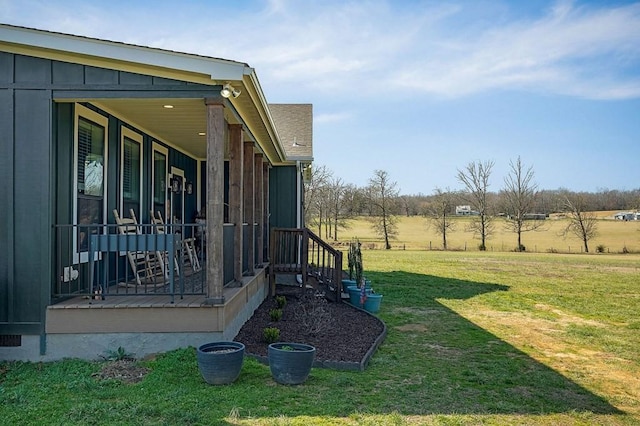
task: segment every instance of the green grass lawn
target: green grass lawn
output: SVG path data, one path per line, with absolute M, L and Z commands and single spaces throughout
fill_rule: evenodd
M 0 424 L 95 424 L 304 425 L 313 424 L 392 425 L 417 424 L 640 425 L 640 258 L 636 255 L 607 255 L 599 256 L 551 254 L 365 250 L 363 254 L 365 273 L 384 298 L 380 315 L 388 326 L 388 336 L 363 373 L 314 369 L 304 386 L 278 386 L 271 378 L 268 367 L 247 358 L 239 379 L 232 385 L 216 387 L 205 384 L 198 374 L 194 348 L 174 351 L 143 362 L 151 371 L 140 383 L 129 384 L 93 377 L 102 364 L 73 360 L 53 363 L 0 363 Z

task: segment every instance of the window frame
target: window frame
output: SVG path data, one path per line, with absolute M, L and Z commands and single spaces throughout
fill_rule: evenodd
M 108 128 L 109 120 L 108 118 L 80 104 L 74 104 L 73 165 L 73 193 L 72 222 L 75 226 L 73 232 L 73 249 L 74 263 L 85 263 L 89 261 L 88 251 L 79 251 L 78 242 L 78 233 L 79 229 L 78 216 L 79 193 L 78 184 L 79 136 L 79 124 L 81 119 L 88 121 L 104 129 L 103 152 L 103 189 L 101 198 L 102 202 L 102 224 L 107 223 L 108 166 Z M 98 258 L 98 252 L 95 260 Z M 103 229 L 100 233 L 104 233 Z
M 138 203 L 139 215 L 138 220 L 141 220 L 142 214 L 143 213 L 142 208 L 144 196 L 144 190 L 143 181 L 144 173 L 143 166 L 144 164 L 143 135 L 132 130 L 124 126 L 121 126 L 120 157 L 119 208 L 120 213 L 122 217 L 129 217 L 129 212 L 123 211 L 124 207 L 124 183 L 125 149 L 125 141 L 128 139 L 138 144 L 139 148 L 139 198 Z
M 170 201 L 167 193 L 169 185 L 170 174 L 169 161 L 169 149 L 163 145 L 155 141 L 154 140 L 152 147 L 152 157 L 151 164 L 152 162 L 151 179 L 151 204 L 150 209 L 154 215 L 158 212 L 154 211 L 156 202 L 155 201 L 156 172 L 155 155 L 156 151 L 165 157 L 165 176 L 164 178 L 165 182 L 163 194 L 164 200 L 164 211 L 161 212 L 164 220 L 167 221 L 167 207 Z

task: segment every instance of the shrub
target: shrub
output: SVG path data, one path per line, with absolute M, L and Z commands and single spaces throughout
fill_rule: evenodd
M 269 311 L 269 315 L 272 321 L 279 321 L 282 317 L 283 312 L 282 309 L 272 309 Z
M 263 329 L 263 338 L 266 343 L 273 343 L 278 341 L 280 337 L 280 331 L 278 328 L 274 327 L 268 327 Z
M 605 252 L 605 248 L 606 248 L 603 244 L 599 244 L 596 248 L 596 252 L 599 253 L 603 253 Z
M 301 323 L 310 335 L 317 335 L 330 329 L 334 324 L 334 320 L 327 306 L 327 300 L 322 297 L 317 297 L 311 293 L 306 293 L 301 299 L 302 303 L 297 308 L 294 313 L 294 318 Z
M 278 308 L 282 309 L 286 304 L 286 297 L 281 295 L 282 296 L 276 296 L 275 299 Z
M 104 359 L 108 361 L 113 361 L 130 360 L 134 359 L 133 355 L 125 350 L 124 348 L 120 346 L 115 350 L 111 350 L 107 351 L 105 355 L 101 356 Z

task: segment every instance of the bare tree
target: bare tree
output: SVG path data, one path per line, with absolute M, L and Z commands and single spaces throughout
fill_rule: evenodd
M 442 236 L 442 241 L 443 249 L 447 251 L 447 232 L 455 230 L 455 223 L 452 219 L 455 201 L 455 196 L 449 188 L 442 190 L 437 187 L 434 191 L 431 202 L 427 209 L 427 214 L 430 224 L 434 229 L 436 233 Z
M 494 229 L 493 222 L 493 218 L 491 215 L 488 196 L 489 180 L 494 163 L 493 161 L 488 161 L 482 162 L 478 161 L 469 163 L 464 170 L 458 170 L 457 178 L 465 187 L 466 191 L 462 196 L 472 207 L 478 214 L 473 216 L 468 229 L 476 235 L 479 235 L 481 240 L 480 250 L 486 250 L 486 241 L 491 235 Z
M 344 205 L 346 186 L 341 178 L 333 178 L 329 180 L 328 189 L 329 189 L 328 193 L 330 206 L 329 210 L 331 214 L 331 218 L 330 222 L 333 227 L 333 238 L 336 242 L 338 238 L 338 229 L 346 227 L 346 224 L 344 220 L 343 203 Z M 331 234 L 330 230 L 329 234 Z
M 561 234 L 565 237 L 570 234 L 573 235 L 581 240 L 583 244 L 585 252 L 589 252 L 588 242 L 597 235 L 597 215 L 592 211 L 586 211 L 587 202 L 584 194 L 578 193 L 570 193 L 566 192 L 563 196 L 564 209 L 568 216 L 569 222 Z
M 522 233 L 536 230 L 541 228 L 545 223 L 536 216 L 532 216 L 536 204 L 537 194 L 537 184 L 533 183 L 534 173 L 532 165 L 525 169 L 519 155 L 516 162 L 510 161 L 510 173 L 505 177 L 504 182 L 505 186 L 502 192 L 502 202 L 507 218 L 507 229 L 517 234 L 517 251 L 525 251 L 525 247 L 522 243 Z
M 397 200 L 399 192 L 396 182 L 391 182 L 388 173 L 382 170 L 376 170 L 373 177 L 369 181 L 369 188 L 370 204 L 372 208 L 372 218 L 373 228 L 376 233 L 384 238 L 385 242 L 385 249 L 391 249 L 390 240 L 394 238 L 397 234 Z
M 318 230 L 318 235 L 322 235 L 322 227 L 325 222 L 328 209 L 326 193 L 328 183 L 333 173 L 325 166 L 312 167 L 311 179 L 305 183 L 305 195 L 304 208 L 305 222 L 311 226 L 317 226 Z

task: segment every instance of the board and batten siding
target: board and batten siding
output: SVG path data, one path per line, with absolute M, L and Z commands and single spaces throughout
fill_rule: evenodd
M 73 213 L 73 127 L 74 103 L 55 102 L 81 95 L 86 99 L 98 99 L 114 90 L 126 97 L 126 91 L 152 92 L 159 97 L 171 96 L 172 92 L 179 89 L 183 93 L 193 93 L 194 98 L 202 97 L 212 87 L 197 84 L 10 53 L 0 52 L 0 180 L 0 297 L 0 335 L 43 335 L 46 306 L 51 303 L 52 287 L 55 282 L 54 257 L 54 223 L 69 223 Z M 108 159 L 107 212 L 119 206 L 119 187 L 114 180 L 119 174 L 120 136 L 121 128 L 126 122 L 99 111 L 109 118 L 108 133 Z M 183 169 L 187 180 L 196 183 L 197 161 L 185 154 L 170 149 L 169 170 L 172 165 Z M 145 157 L 143 176 L 145 187 L 149 187 L 152 138 L 144 133 L 143 150 Z M 196 207 L 196 193 L 186 198 L 185 212 L 189 220 L 193 217 Z M 143 219 L 148 220 L 151 195 L 148 190 L 143 197 Z M 107 213 L 108 223 L 114 221 Z
M 296 195 L 297 175 L 296 166 L 285 166 L 283 167 L 275 167 L 270 170 L 269 183 L 269 197 L 270 217 L 269 224 L 271 228 L 275 227 L 284 228 L 297 228 L 297 206 Z

